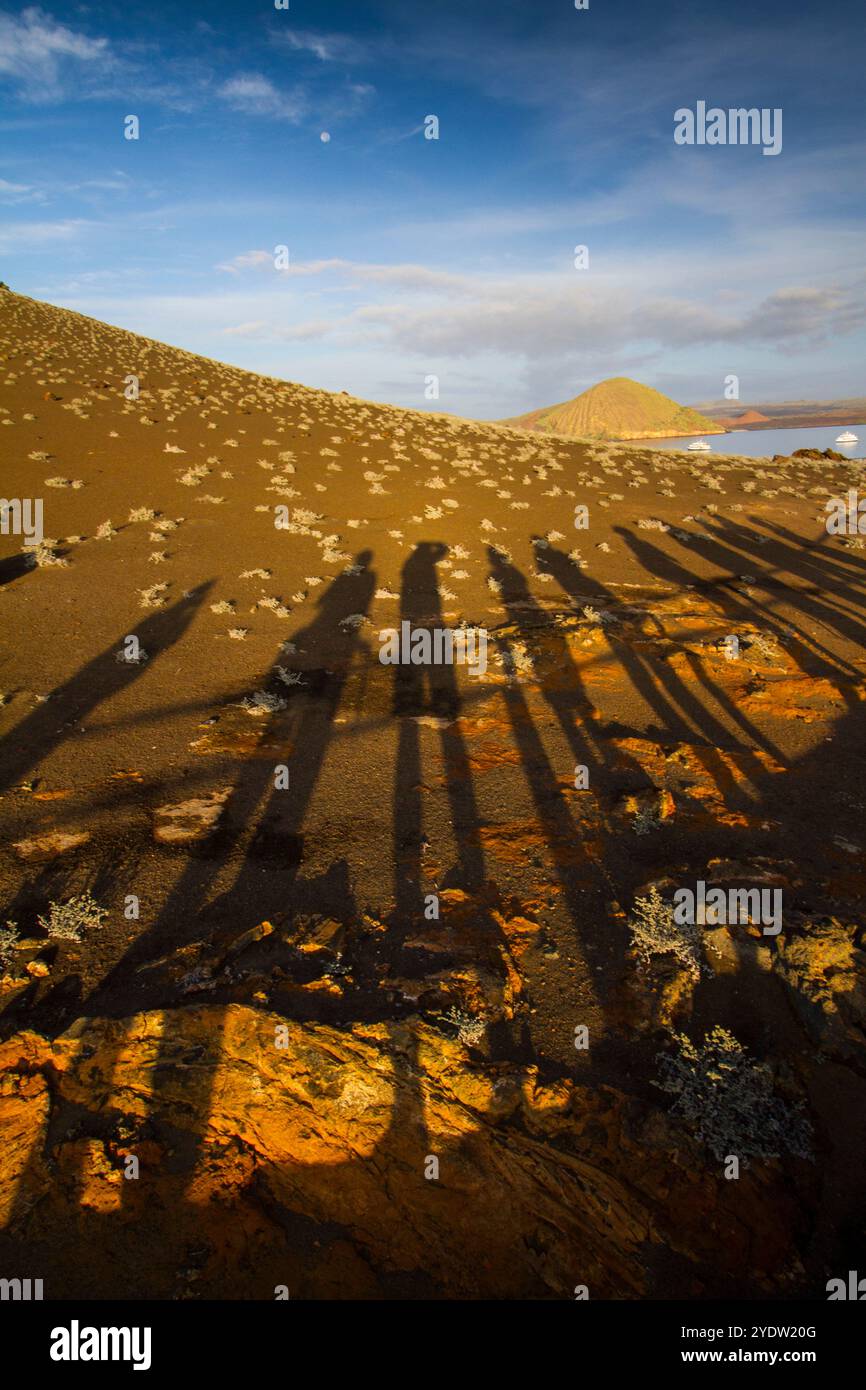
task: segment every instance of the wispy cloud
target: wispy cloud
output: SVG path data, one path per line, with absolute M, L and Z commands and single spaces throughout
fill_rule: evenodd
M 275 253 L 264 250 L 252 250 L 237 255 L 229 261 L 218 264 L 215 269 L 237 275 L 246 270 L 252 270 L 275 274 L 293 276 L 311 276 L 320 274 L 327 270 L 351 268 L 351 262 L 338 258 L 333 258 L 308 262 L 290 262 L 288 266 L 275 268 Z
M 60 221 L 44 222 L 29 222 L 13 223 L 0 227 L 0 251 L 10 251 L 25 252 L 32 246 L 58 241 L 67 241 L 79 235 L 92 224 L 83 219 L 65 219 Z
M 274 33 L 274 40 L 279 45 L 283 45 L 295 51 L 308 52 L 324 63 L 357 63 L 365 61 L 371 56 L 367 45 L 352 36 L 341 33 L 326 33 L 310 30 L 288 29 Z
M 335 324 L 330 320 L 309 320 L 290 325 L 273 325 L 260 320 L 226 327 L 220 330 L 223 335 L 260 341 L 278 341 L 282 342 L 305 341 L 324 338 L 334 331 Z
M 0 74 L 13 82 L 20 97 L 28 102 L 41 103 L 57 100 L 62 95 L 65 77 L 84 66 L 105 65 L 111 60 L 108 40 L 104 38 L 91 38 L 60 23 L 37 7 L 28 7 L 18 16 L 0 12 Z
M 293 262 L 275 271 L 274 254 L 264 250 L 252 250 L 235 256 L 232 260 L 218 264 L 217 269 L 236 274 L 251 269 L 287 276 L 310 277 L 333 271 L 341 272 L 345 278 L 356 283 L 375 283 L 415 291 L 432 290 L 459 293 L 465 292 L 467 285 L 473 283 L 465 276 L 418 264 L 374 264 L 351 261 L 343 258 L 333 258 Z
M 0 178 L 0 201 L 9 204 L 14 204 L 31 201 L 43 201 L 44 195 L 38 190 L 28 185 L 18 184 Z
M 255 338 L 260 336 L 263 331 L 266 331 L 267 325 L 261 320 L 225 327 L 220 330 L 221 334 L 225 336 L 248 338 Z
M 650 294 L 636 295 L 616 286 L 578 287 L 563 280 L 557 285 L 535 286 L 515 281 L 491 286 L 486 294 L 468 283 L 458 304 L 428 306 L 408 303 L 364 306 L 355 312 L 360 322 L 381 325 L 393 346 L 409 354 L 461 358 L 496 352 L 520 359 L 553 363 L 588 341 L 596 349 L 614 352 L 631 350 L 630 345 L 641 343 L 659 352 L 723 344 L 770 344 L 779 349 L 800 351 L 865 326 L 866 317 L 862 283 L 827 289 L 809 286 L 785 287 L 738 312 L 684 296 Z
M 242 73 L 228 80 L 219 89 L 219 95 L 235 110 L 251 115 L 280 118 L 295 123 L 300 121 L 306 109 L 306 103 L 302 94 L 298 89 L 281 93 L 267 77 L 259 73 Z

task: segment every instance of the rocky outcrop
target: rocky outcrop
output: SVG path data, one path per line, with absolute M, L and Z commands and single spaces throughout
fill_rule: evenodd
M 5 1138 L 0 1164 L 0 1253 L 9 1268 L 23 1250 L 47 1275 L 46 1296 L 271 1297 L 280 1283 L 294 1296 L 574 1297 L 574 1287 L 586 1284 L 590 1297 L 627 1298 L 652 1294 L 654 1265 L 664 1250 L 668 1287 L 672 1261 L 683 1266 L 674 1284 L 693 1294 L 746 1264 L 760 1287 L 777 1288 L 791 1262 L 791 1201 L 767 1173 L 729 1184 L 702 1168 L 689 1141 L 671 1131 L 664 1116 L 606 1087 L 585 1088 L 566 1080 L 543 1083 L 534 1067 L 472 1066 L 461 1044 L 417 1023 L 357 1025 L 346 1031 L 295 1023 L 249 1007 L 205 1007 L 80 1022 L 52 1043 L 34 1033 L 19 1033 L 0 1048 L 0 1118 Z
M 863 1057 L 866 1044 L 866 954 L 863 949 L 861 928 L 832 917 L 809 921 L 801 917 L 789 919 L 788 928 L 773 958 L 774 967 L 789 988 L 791 1003 L 810 1035 L 829 1053 L 848 1058 Z

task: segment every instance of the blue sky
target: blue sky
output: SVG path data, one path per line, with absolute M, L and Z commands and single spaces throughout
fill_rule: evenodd
M 848 0 L 793 7 L 786 1 L 594 0 L 582 12 L 569 0 L 344 3 L 298 0 L 278 11 L 271 0 L 4 7 L 0 0 L 0 276 L 16 289 L 212 357 L 303 383 L 411 406 L 494 419 L 567 398 L 606 376 L 630 375 L 689 403 L 721 399 L 725 376 L 737 374 L 743 403 L 866 394 L 863 82 L 866 36 L 861 4 Z M 717 107 L 782 108 L 783 151 L 768 158 L 758 146 L 679 146 L 673 141 L 674 111 L 702 100 Z M 425 377 L 439 377 L 439 401 L 424 400 Z M 139 140 L 124 139 L 124 117 L 140 119 Z M 288 269 L 274 268 L 274 247 L 289 247 Z M 589 268 L 574 268 L 576 245 L 589 247 Z M 428 115 L 439 117 L 439 140 L 424 139 Z

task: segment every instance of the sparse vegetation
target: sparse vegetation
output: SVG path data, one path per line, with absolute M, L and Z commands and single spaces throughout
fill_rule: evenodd
M 24 548 L 28 563 L 31 568 L 68 567 L 69 561 L 57 552 L 56 547 L 58 543 L 52 540 L 43 540 L 33 547 Z
M 0 926 L 0 974 L 5 974 L 14 960 L 17 937 L 17 923 L 7 920 L 4 926 Z
M 469 1046 L 477 1046 L 484 1038 L 486 1031 L 486 1024 L 483 1018 L 471 1014 L 453 1005 L 446 1014 L 440 1016 L 442 1020 L 454 1028 L 460 1041 Z
M 50 902 L 47 916 L 38 918 L 39 925 L 45 929 L 51 937 L 72 940 L 77 942 L 82 939 L 82 933 L 100 927 L 109 912 L 97 904 L 89 891 L 61 903 Z
M 770 1159 L 787 1152 L 802 1158 L 810 1157 L 811 1127 L 801 1105 L 792 1106 L 775 1093 L 772 1070 L 751 1058 L 736 1038 L 722 1026 L 715 1026 L 698 1046 L 685 1035 L 674 1035 L 675 1053 L 660 1054 L 658 1086 L 676 1097 L 673 1110 L 721 1162 L 729 1155 Z
M 280 697 L 272 693 L 264 691 L 256 691 L 252 695 L 244 697 L 241 703 L 241 707 L 251 714 L 257 716 L 263 716 L 285 710 L 288 703 Z
M 165 602 L 165 597 L 168 587 L 167 583 L 159 583 L 146 589 L 138 591 L 140 595 L 140 606 L 144 608 L 157 608 L 163 606 Z
M 701 974 L 701 951 L 700 932 L 696 923 L 675 923 L 673 906 L 662 898 L 654 884 L 646 897 L 636 898 L 628 924 L 632 945 L 642 969 L 650 969 L 657 957 L 672 957 L 696 979 Z

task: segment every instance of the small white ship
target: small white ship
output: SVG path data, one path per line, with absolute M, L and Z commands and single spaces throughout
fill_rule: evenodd
M 845 431 L 837 437 L 835 443 L 838 445 L 849 445 L 858 443 L 858 437 L 853 433 L 849 431 Z
M 688 451 L 695 451 L 706 452 L 711 451 L 711 445 L 703 440 L 696 440 L 688 445 Z

